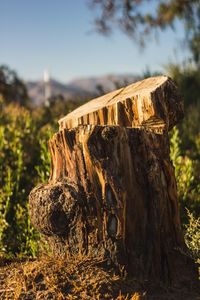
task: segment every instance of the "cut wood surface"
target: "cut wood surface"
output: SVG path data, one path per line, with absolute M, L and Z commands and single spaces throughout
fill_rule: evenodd
M 70 129 L 80 125 L 111 125 L 109 126 L 117 125 L 127 127 L 145 127 L 158 133 L 162 133 L 164 129 L 171 129 L 183 116 L 183 103 L 181 98 L 173 81 L 169 78 L 165 76 L 159 76 L 146 79 L 135 83 L 92 100 L 78 108 L 59 121 L 60 129 L 66 128 Z

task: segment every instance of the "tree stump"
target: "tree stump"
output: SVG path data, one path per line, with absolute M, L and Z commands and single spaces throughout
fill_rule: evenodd
M 180 222 L 176 183 L 173 164 L 170 160 L 168 131 L 183 117 L 183 102 L 173 81 L 169 77 L 162 76 L 143 80 L 93 100 L 80 107 L 59 121 L 60 129 L 49 142 L 52 161 L 51 168 L 51 175 L 48 183 L 39 185 L 30 193 L 30 213 L 32 222 L 37 229 L 48 237 L 49 242 L 56 254 L 71 256 L 78 254 L 101 257 L 116 266 L 124 265 L 128 273 L 142 280 L 174 282 L 183 275 L 187 277 L 191 264 L 190 259 L 181 253 L 185 251 L 185 246 Z

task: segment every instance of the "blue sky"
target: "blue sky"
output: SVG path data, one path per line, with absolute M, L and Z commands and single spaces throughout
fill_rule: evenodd
M 24 79 L 38 79 L 42 77 L 44 69 L 48 69 L 53 77 L 64 82 L 70 81 L 71 79 L 96 75 L 101 75 L 113 73 L 128 73 L 141 74 L 148 66 L 151 71 L 158 70 L 163 70 L 162 66 L 170 60 L 174 62 L 181 61 L 187 54 L 186 49 L 180 47 L 180 41 L 183 36 L 183 31 L 179 25 L 176 35 L 170 30 L 160 35 L 159 42 L 151 40 L 145 50 L 141 51 L 136 45 L 124 35 L 118 31 L 112 36 L 108 38 L 99 35 L 92 31 L 92 22 L 95 14 L 87 7 L 87 0 L 0 0 L 0 64 L 6 64 L 17 71 L 20 76 Z

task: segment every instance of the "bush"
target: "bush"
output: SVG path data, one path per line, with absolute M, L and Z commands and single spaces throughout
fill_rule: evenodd
M 194 216 L 188 209 L 187 211 L 188 219 L 188 223 L 189 224 L 185 225 L 185 240 L 186 244 L 190 251 L 192 256 L 195 260 L 199 267 L 199 280 L 200 278 L 200 217 L 196 218 Z
M 196 215 L 198 215 L 200 208 L 200 193 L 199 170 L 199 160 L 191 157 L 194 157 L 193 149 L 187 151 L 182 148 L 182 141 L 180 137 L 180 130 L 176 127 L 171 131 L 170 146 L 170 155 L 172 160 L 175 167 L 175 174 L 177 183 L 178 197 L 180 205 L 182 222 L 187 224 L 187 215 L 186 208 L 193 212 Z
M 57 121 L 61 115 L 66 113 L 78 106 L 79 102 L 68 102 L 57 101 L 50 103 L 50 107 L 40 107 L 31 111 L 21 106 L 14 104 L 6 104 L 1 97 L 0 102 L 0 174 L 1 174 L 0 181 L 0 255 L 21 255 L 36 256 L 38 252 L 40 236 L 38 232 L 31 226 L 28 211 L 28 196 L 32 188 L 39 183 L 47 181 L 50 174 L 50 154 L 48 150 L 48 140 L 53 134 L 54 130 L 57 126 Z
M 49 167 L 50 161 L 47 149 L 47 141 L 50 135 L 50 124 L 48 129 L 38 131 L 37 125 L 34 121 L 30 112 L 24 108 L 14 105 L 4 106 L 0 116 L 0 171 L 1 175 L 0 180 L 0 252 L 9 255 L 22 255 L 37 256 L 39 235 L 31 226 L 28 214 L 28 196 L 30 191 L 37 182 L 41 180 L 46 180 L 49 175 Z
M 165 66 L 166 70 L 169 75 L 169 76 L 173 78 L 177 84 L 182 95 L 185 103 L 185 107 L 187 107 L 191 105 L 196 105 L 200 104 L 200 92 L 199 94 L 200 86 L 200 69 L 191 65 L 192 64 L 180 65 L 179 65 L 171 63 Z
M 188 218 L 189 223 L 185 226 L 185 241 L 188 247 L 191 251 L 193 255 L 199 262 L 200 264 L 200 217 L 196 218 L 194 216 L 189 210 L 187 210 Z

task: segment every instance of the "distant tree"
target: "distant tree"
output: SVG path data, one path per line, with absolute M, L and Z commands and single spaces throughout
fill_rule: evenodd
M 18 77 L 17 73 L 9 68 L 8 66 L 4 65 L 0 66 L 0 94 L 2 97 L 5 103 L 17 103 L 21 105 L 26 106 L 28 103 L 28 95 L 26 87 L 22 80 Z
M 177 64 L 170 64 L 170 63 L 166 65 L 166 70 L 170 77 L 172 77 L 175 81 L 179 87 L 184 99 L 185 108 L 186 108 L 190 105 L 200 105 L 200 72 L 199 68 L 194 68 L 189 65 L 190 66 L 181 66 Z M 198 126 L 199 129 L 199 122 L 197 122 Z
M 89 0 L 91 7 L 97 9 L 97 14 L 95 21 L 97 31 L 104 34 L 109 34 L 113 28 L 118 27 L 129 36 L 138 42 L 139 41 L 143 46 L 145 43 L 146 36 L 153 31 L 157 29 L 163 30 L 169 27 L 175 29 L 177 20 L 184 24 L 185 30 L 185 35 L 187 43 L 192 54 L 192 58 L 196 64 L 200 64 L 200 0 L 119 0 Z

